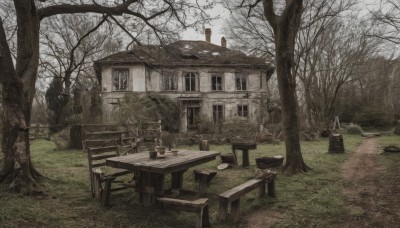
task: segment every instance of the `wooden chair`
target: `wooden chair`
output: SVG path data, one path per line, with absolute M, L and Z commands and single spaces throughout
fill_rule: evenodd
M 98 145 L 98 140 L 85 140 L 83 143 L 85 149 L 87 153 L 89 170 L 89 175 L 91 186 L 91 190 L 92 196 L 101 202 L 102 206 L 109 206 L 110 196 L 111 192 L 120 190 L 125 189 L 129 187 L 135 187 L 135 182 L 126 183 L 120 179 L 117 180 L 118 177 L 133 173 L 127 170 L 121 169 L 117 169 L 105 166 L 105 160 L 112 157 L 119 156 L 119 148 L 117 140 L 110 140 L 102 142 L 102 146 L 91 147 L 90 144 Z M 118 183 L 119 187 L 111 189 L 113 183 Z
M 126 137 L 122 136 L 120 140 L 120 154 L 123 155 L 135 153 L 138 153 L 139 151 L 139 146 L 140 140 L 136 137 Z

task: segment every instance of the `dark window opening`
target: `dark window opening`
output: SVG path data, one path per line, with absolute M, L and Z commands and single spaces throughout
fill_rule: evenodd
M 197 128 L 197 126 L 199 119 L 200 107 L 187 107 L 187 125 L 189 129 L 193 129 Z
M 178 88 L 178 83 L 177 76 L 175 74 L 171 73 L 164 73 L 163 76 L 163 89 L 166 91 L 170 91 L 177 90 Z
M 236 79 L 236 90 L 247 90 L 247 83 L 246 78 L 245 76 L 240 74 L 236 74 L 235 81 Z
M 221 91 L 223 86 L 222 76 L 218 74 L 212 74 L 212 90 L 215 91 Z
M 129 69 L 115 69 L 113 70 L 112 81 L 113 87 L 113 91 L 120 91 L 127 90 L 128 86 Z
M 185 91 L 196 91 L 196 74 L 191 72 L 192 73 L 187 73 L 184 78 L 185 80 Z
M 243 117 L 249 118 L 247 117 L 249 116 L 248 109 L 248 105 L 239 105 L 237 106 L 238 108 L 238 116 Z
M 217 123 L 222 123 L 223 121 L 223 116 L 224 118 L 223 111 L 223 105 L 213 105 L 213 119 L 214 123 L 219 124 Z

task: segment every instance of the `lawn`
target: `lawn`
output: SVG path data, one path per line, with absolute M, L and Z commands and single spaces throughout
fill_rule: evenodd
M 111 200 L 112 207 L 107 209 L 101 207 L 91 196 L 88 175 L 86 154 L 81 151 L 72 150 L 66 151 L 56 151 L 53 143 L 45 140 L 32 141 L 31 149 L 33 162 L 38 170 L 46 177 L 41 182 L 46 195 L 36 197 L 24 196 L 7 192 L 7 185 L 0 185 L 0 227 L 192 227 L 195 215 L 190 213 L 170 211 L 162 211 L 156 208 L 146 209 L 138 204 L 137 194 L 132 190 L 123 191 L 112 195 Z M 314 170 L 304 174 L 289 176 L 279 173 L 276 182 L 277 198 L 260 200 L 256 198 L 257 191 L 247 195 L 242 201 L 242 219 L 258 210 L 270 210 L 281 214 L 281 219 L 273 226 L 280 227 L 327 226 L 337 222 L 348 213 L 344 207 L 344 201 L 341 191 L 340 165 L 361 142 L 361 136 L 344 135 L 346 153 L 339 155 L 327 154 L 328 144 L 327 138 L 311 142 L 302 142 L 302 149 L 305 162 Z M 250 152 L 250 159 L 251 165 L 249 169 L 244 169 L 239 167 L 220 171 L 213 180 L 208 191 L 217 194 L 229 189 L 246 181 L 254 176 L 255 164 L 254 159 L 261 156 L 284 155 L 284 144 L 278 145 L 258 145 L 257 149 Z M 221 223 L 216 220 L 218 205 L 216 198 L 210 198 L 210 215 L 212 227 L 235 227 L 229 223 Z M 193 179 L 193 174 L 191 170 L 185 173 L 184 189 L 196 189 L 196 184 Z M 215 169 L 220 162 L 219 158 L 195 169 Z M 211 149 L 223 153 L 230 153 L 230 145 L 219 146 L 211 145 Z M 245 225 L 245 219 L 238 225 Z M 187 148 L 197 149 L 197 146 Z

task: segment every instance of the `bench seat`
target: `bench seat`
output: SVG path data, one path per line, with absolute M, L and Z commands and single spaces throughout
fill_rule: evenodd
M 219 203 L 218 220 L 226 220 L 228 213 L 228 208 L 229 202 L 231 205 L 231 217 L 235 223 L 240 219 L 240 198 L 251 191 L 257 188 L 260 190 L 258 194 L 259 198 L 265 197 L 265 186 L 268 180 L 262 179 L 253 179 L 222 193 L 218 196 L 220 204 Z M 275 197 L 275 192 L 274 188 L 275 188 L 274 182 L 275 178 L 270 178 L 268 181 L 268 195 L 274 197 Z
M 167 205 L 169 209 L 180 211 L 192 212 L 197 213 L 196 226 L 196 228 L 209 227 L 210 227 L 209 219 L 208 204 L 208 199 L 206 198 L 201 198 L 193 201 L 177 199 L 170 198 L 165 197 L 161 197 L 156 199 L 161 203 L 163 210 Z

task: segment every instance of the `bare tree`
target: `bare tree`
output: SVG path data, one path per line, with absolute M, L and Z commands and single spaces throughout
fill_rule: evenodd
M 400 33 L 399 35 L 400 27 L 400 2 L 395 0 L 380 0 L 379 2 L 372 5 L 373 10 L 370 10 L 370 14 L 374 26 L 375 24 L 375 29 L 370 35 L 391 43 L 400 44 Z
M 317 131 L 318 129 L 315 122 L 315 117 L 313 120 L 313 112 L 310 106 L 309 97 L 310 87 L 315 85 L 306 80 L 311 70 L 316 70 L 310 68 L 309 62 L 311 51 L 316 45 L 317 40 L 321 35 L 337 17 L 342 17 L 352 11 L 357 2 L 354 0 L 342 0 L 338 1 L 322 0 L 305 0 L 300 29 L 296 38 L 295 51 L 295 74 L 300 79 L 300 83 L 297 89 L 298 98 L 304 100 L 300 100 L 300 111 L 304 111 L 305 116 L 307 121 L 304 122 L 301 127 L 305 127 Z M 228 38 L 233 40 L 236 46 L 250 53 L 263 56 L 275 56 L 274 34 L 270 25 L 264 15 L 263 7 L 259 5 L 253 7 L 250 14 L 248 10 L 243 8 L 233 11 L 235 9 L 228 3 L 224 3 L 225 7 L 232 9 L 232 16 L 227 20 L 225 29 L 224 31 L 228 34 Z
M 364 72 L 362 67 L 376 51 L 377 42 L 367 36 L 367 27 L 361 22 L 357 23 L 357 19 L 353 18 L 353 23 L 347 24 L 339 19 L 333 21 L 323 30 L 313 46 L 306 55 L 302 58 L 305 64 L 305 72 L 298 75 L 304 87 L 306 104 L 308 109 L 309 121 L 316 129 L 322 128 L 329 132 L 331 123 L 335 113 L 336 100 L 339 92 L 343 85 L 359 77 L 362 77 Z
M 40 187 L 37 181 L 39 174 L 34 168 L 31 161 L 29 142 L 29 130 L 32 102 L 34 98 L 39 60 L 39 37 L 41 21 L 45 19 L 56 15 L 86 13 L 97 13 L 113 18 L 124 15 L 132 20 L 143 21 L 158 37 L 162 38 L 168 26 L 185 27 L 194 23 L 188 19 L 187 14 L 194 13 L 204 17 L 204 11 L 200 10 L 199 4 L 182 1 L 166 0 L 150 1 L 127 0 L 111 5 L 102 5 L 93 0 L 90 4 L 83 1 L 72 2 L 67 4 L 57 0 L 50 1 L 42 0 L 38 1 L 32 0 L 21 1 L 14 0 L 14 8 L 16 13 L 17 37 L 17 49 L 14 66 L 9 44 L 3 22 L 5 16 L 1 14 L 0 25 L 0 73 L 0 80 L 3 86 L 3 108 L 4 112 L 3 141 L 2 149 L 5 156 L 3 168 L 0 173 L 0 181 L 9 180 L 11 184 L 10 188 L 22 193 L 29 194 L 40 191 Z
M 83 80 L 87 80 L 96 85 L 93 66 L 93 60 L 94 60 L 118 50 L 122 47 L 122 39 L 114 34 L 118 34 L 111 23 L 107 21 L 108 17 L 101 17 L 91 14 L 85 14 L 81 15 L 57 15 L 50 19 L 43 19 L 40 42 L 43 50 L 40 56 L 39 75 L 41 79 L 45 80 L 48 78 L 60 78 L 63 86 L 60 96 L 62 96 L 66 104 L 68 104 L 71 96 L 71 88 L 75 83 L 75 89 L 80 90 L 83 85 L 80 85 Z M 67 115 L 63 115 L 67 110 L 65 109 L 71 105 L 62 105 L 61 103 L 57 106 L 61 110 L 52 110 L 49 121 L 56 126 L 64 124 Z M 49 108 L 54 106 L 48 105 Z M 60 127 L 55 128 L 60 130 Z
M 286 172 L 293 173 L 303 172 L 309 169 L 303 160 L 300 144 L 298 106 L 296 95 L 295 57 L 295 43 L 297 34 L 301 25 L 301 18 L 303 11 L 303 0 L 290 0 L 284 1 L 262 0 L 250 1 L 242 0 L 238 8 L 247 8 L 250 16 L 253 9 L 262 3 L 264 16 L 268 22 L 272 29 L 274 39 L 278 84 L 282 109 L 283 119 L 283 123 L 285 131 L 286 162 L 283 168 Z

